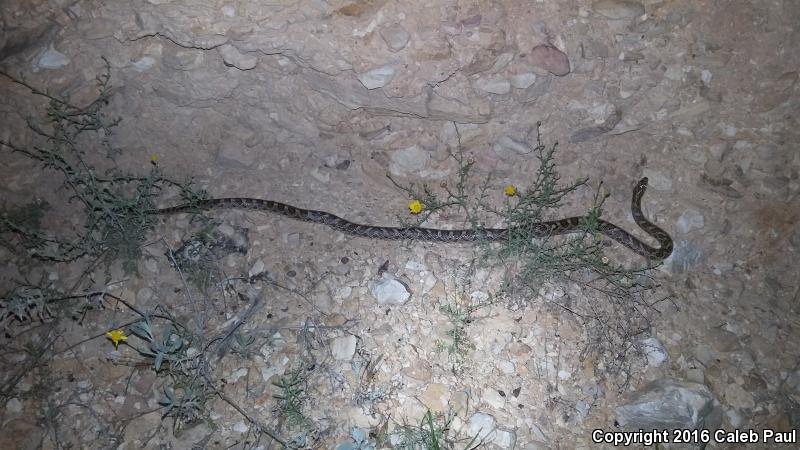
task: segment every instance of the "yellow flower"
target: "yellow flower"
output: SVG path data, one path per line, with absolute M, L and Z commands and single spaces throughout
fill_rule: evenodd
M 514 185 L 508 184 L 504 189 L 504 193 L 505 195 L 510 197 L 516 195 L 517 191 L 516 187 Z
M 118 349 L 118 346 L 121 341 L 126 341 L 127 337 L 122 329 L 117 329 L 109 331 L 106 335 L 112 342 L 116 349 Z
M 158 160 L 158 155 L 154 153 L 150 155 L 150 162 L 153 164 L 157 164 Z
M 408 205 L 409 211 L 410 209 L 411 214 L 419 214 L 423 209 L 423 204 L 418 200 L 412 200 Z

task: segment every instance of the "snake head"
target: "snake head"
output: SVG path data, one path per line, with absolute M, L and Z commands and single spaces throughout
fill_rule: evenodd
M 637 187 L 640 189 L 646 188 L 648 184 L 648 177 L 642 177 L 637 184 Z

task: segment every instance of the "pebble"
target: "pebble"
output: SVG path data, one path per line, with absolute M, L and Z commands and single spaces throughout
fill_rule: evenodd
M 495 420 L 493 416 L 483 412 L 476 412 L 469 417 L 468 424 L 468 428 L 469 434 L 479 440 L 484 440 L 495 430 Z
M 148 287 L 143 287 L 137 291 L 136 296 L 137 301 L 140 305 L 149 301 L 154 297 L 154 293 L 152 289 Z
M 259 275 L 264 272 L 266 266 L 262 259 L 257 259 L 252 266 L 248 273 L 249 277 L 251 278 L 255 276 Z
M 255 68 L 258 62 L 258 57 L 254 54 L 242 53 L 234 46 L 226 44 L 221 46 L 219 50 L 225 65 L 230 67 L 234 67 L 241 70 L 250 70 Z
M 379 32 L 390 51 L 394 52 L 398 52 L 406 47 L 410 39 L 410 35 L 400 24 L 393 24 L 381 29 Z
M 668 360 L 668 354 L 662 343 L 657 339 L 653 337 L 650 337 L 642 341 L 642 348 L 648 362 L 648 366 L 653 367 L 658 367 Z
M 358 80 L 368 89 L 377 89 L 385 86 L 393 79 L 396 70 L 390 66 L 383 66 L 357 75 Z
M 513 87 L 517 89 L 526 89 L 535 83 L 537 77 L 535 73 L 527 72 L 529 73 L 524 73 L 515 75 L 511 77 L 510 82 Z
M 701 212 L 695 209 L 688 209 L 680 215 L 676 224 L 677 231 L 682 234 L 687 234 L 693 231 L 702 229 L 704 226 L 704 217 Z
M 67 65 L 71 62 L 68 57 L 51 46 L 46 50 L 40 54 L 38 58 L 36 58 L 33 65 L 35 69 L 58 69 Z
M 416 145 L 398 150 L 392 153 L 390 157 L 389 170 L 392 175 L 399 176 L 415 173 L 422 171 L 425 167 L 427 162 L 430 158 L 430 154 Z
M 331 354 L 334 359 L 343 361 L 347 361 L 351 360 L 356 351 L 357 338 L 351 334 L 346 336 L 338 337 L 333 340 L 331 344 Z
M 378 282 L 369 282 L 369 289 L 373 296 L 377 300 L 379 305 L 401 305 L 408 301 L 411 297 L 411 293 L 405 283 L 391 276 L 384 275 Z
M 481 79 L 475 83 L 476 87 L 481 90 L 488 93 L 500 95 L 508 94 L 511 90 L 511 83 L 504 79 L 493 79 L 485 80 Z
M 570 72 L 570 65 L 569 60 L 566 54 L 554 47 L 549 45 L 538 45 L 531 50 L 530 55 L 530 60 L 533 65 L 544 69 L 556 76 L 564 76 Z
M 603 17 L 614 20 L 621 19 L 628 19 L 640 16 L 645 13 L 645 9 L 641 2 L 624 0 L 601 0 L 596 2 L 592 5 L 592 9 Z

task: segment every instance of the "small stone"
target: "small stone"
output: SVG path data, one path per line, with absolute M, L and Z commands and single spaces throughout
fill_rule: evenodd
M 528 73 L 518 74 L 511 77 L 511 84 L 514 88 L 519 89 L 526 89 L 535 83 L 537 77 L 535 73 Z
M 151 258 L 147 258 L 144 262 L 145 269 L 150 273 L 154 273 L 158 272 L 158 266 L 156 260 L 155 260 Z
M 156 60 L 149 56 L 145 56 L 140 59 L 132 63 L 133 68 L 139 72 L 143 72 L 150 69 L 156 64 Z
M 628 19 L 640 16 L 645 13 L 645 8 L 640 2 L 625 0 L 601 0 L 593 4 L 593 10 L 602 16 L 612 20 L 623 19 Z
M 534 47 L 531 51 L 530 56 L 530 60 L 534 66 L 542 68 L 557 76 L 564 76 L 570 72 L 570 64 L 567 55 L 555 47 L 545 44 Z
M 328 183 L 330 180 L 330 172 L 327 170 L 322 170 L 318 167 L 314 167 L 311 171 L 311 176 L 322 183 Z
M 353 289 L 349 286 L 344 286 L 337 289 L 334 295 L 335 299 L 340 301 L 348 298 L 351 296 Z
M 430 159 L 430 155 L 425 151 L 415 145 L 413 146 L 398 150 L 392 153 L 390 157 L 389 170 L 392 175 L 399 176 L 417 173 L 424 169 L 428 160 Z
M 512 160 L 522 155 L 526 155 L 532 152 L 531 150 L 525 142 L 519 141 L 507 136 L 501 136 L 492 147 L 495 154 L 502 160 Z
M 509 93 L 511 89 L 511 84 L 506 80 L 498 79 L 493 80 L 478 80 L 475 85 L 479 89 L 482 91 L 493 94 L 502 95 Z
M 743 387 L 737 384 L 730 384 L 725 389 L 724 396 L 727 404 L 737 409 L 751 409 L 755 406 L 755 402 L 753 398 L 752 394 L 743 389 Z
M 410 35 L 400 24 L 394 24 L 380 30 L 379 32 L 384 41 L 387 45 L 390 51 L 397 52 L 405 48 L 409 41 Z
M 538 79 L 535 83 L 524 90 L 520 97 L 520 102 L 525 103 L 529 103 L 534 102 L 549 92 L 550 85 L 553 77 L 545 77 L 541 79 Z
M 516 369 L 514 365 L 511 361 L 503 360 L 497 362 L 497 367 L 503 374 L 507 375 L 511 375 L 516 373 Z
M 290 233 L 286 235 L 286 242 L 289 247 L 298 247 L 300 244 L 300 234 L 298 233 Z
M 648 365 L 651 367 L 657 367 L 662 365 L 668 358 L 668 354 L 666 350 L 659 340 L 653 337 L 642 340 L 642 349 L 648 361 Z
M 265 268 L 265 264 L 262 259 L 258 259 L 253 265 L 249 271 L 248 274 L 250 278 L 259 275 L 264 272 Z
M 668 378 L 662 378 L 651 383 L 631 394 L 629 400 L 616 408 L 616 418 L 623 430 L 683 428 L 694 429 L 705 423 L 714 408 L 715 400 L 710 390 L 704 385 Z
M 501 410 L 504 406 L 506 402 L 505 398 L 499 394 L 499 392 L 495 389 L 490 387 L 483 390 L 482 401 L 489 405 L 496 410 Z
M 358 80 L 368 89 L 373 89 L 380 88 L 388 84 L 394 76 L 395 70 L 389 65 L 371 70 L 357 75 Z
M 250 70 L 256 67 L 258 61 L 258 57 L 254 55 L 241 53 L 237 48 L 228 44 L 220 46 L 219 50 L 225 65 L 229 67 L 234 67 L 241 70 Z
M 469 418 L 468 425 L 469 434 L 479 440 L 483 440 L 489 436 L 495 429 L 495 419 L 491 415 L 481 412 L 476 412 Z
M 233 431 L 237 432 L 238 433 L 245 433 L 249 430 L 249 426 L 243 421 L 240 421 L 233 426 Z
M 371 293 L 380 305 L 401 305 L 407 302 L 412 295 L 406 285 L 400 281 L 388 275 L 384 275 L 382 279 L 377 282 L 371 282 L 369 288 Z
M 221 234 L 227 237 L 233 237 L 236 233 L 236 229 L 235 231 L 234 227 L 229 224 L 225 223 L 218 225 L 217 229 Z
M 701 212 L 694 209 L 688 209 L 680 216 L 677 222 L 676 227 L 679 233 L 686 234 L 692 231 L 702 229 L 704 226 L 704 218 Z
M 22 402 L 17 398 L 11 398 L 6 404 L 6 411 L 15 414 L 22 412 Z
M 236 13 L 236 8 L 232 5 L 226 5 L 221 8 L 222 14 L 229 18 L 235 17 Z
M 432 377 L 432 368 L 427 361 L 417 359 L 413 362 L 411 366 L 405 367 L 401 370 L 402 374 L 415 380 L 425 382 L 429 381 Z
M 356 349 L 357 340 L 355 336 L 351 335 L 338 337 L 333 340 L 331 344 L 331 353 L 334 359 L 342 361 L 348 361 L 352 359 Z
M 248 148 L 235 142 L 229 141 L 225 141 L 219 146 L 217 153 L 217 158 L 219 162 L 227 166 L 248 168 L 254 165 L 259 159 L 261 152 L 259 148 Z
M 148 287 L 142 287 L 136 294 L 136 298 L 137 302 L 143 302 L 138 304 L 145 303 L 152 299 L 154 294 L 153 290 Z
M 248 369 L 244 367 L 241 367 L 234 371 L 228 376 L 226 377 L 226 381 L 231 384 L 235 383 L 241 378 L 247 375 L 248 373 Z
M 725 410 L 725 415 L 732 428 L 740 428 L 743 424 L 744 420 L 742 415 L 737 411 L 733 409 Z
M 436 383 L 429 383 L 420 399 L 420 400 L 425 406 L 433 412 L 436 413 L 444 412 L 447 405 L 447 399 L 449 396 L 449 391 L 447 385 Z
M 502 449 L 511 449 L 515 447 L 516 437 L 515 433 L 513 431 L 501 429 L 495 429 L 495 434 L 491 442 Z
M 57 69 L 65 66 L 70 63 L 70 59 L 65 55 L 56 50 L 51 46 L 40 55 L 35 61 L 34 66 L 37 69 Z

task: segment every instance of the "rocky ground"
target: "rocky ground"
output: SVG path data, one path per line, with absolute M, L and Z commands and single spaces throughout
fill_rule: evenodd
M 503 283 L 511 267 L 487 265 L 479 246 L 379 241 L 350 237 L 324 226 L 253 211 L 213 211 L 207 224 L 186 213 L 161 217 L 146 242 L 137 273 L 127 274 L 122 268 L 36 262 L 11 245 L 0 246 L 2 288 L 10 293 L 22 280 L 83 294 L 51 304 L 54 314 L 20 324 L 3 304 L 1 448 L 279 448 L 278 439 L 309 448 L 399 448 L 404 424 L 419 425 L 428 411 L 450 417 L 450 435 L 463 449 L 474 435 L 486 449 L 595 448 L 591 433 L 653 427 L 792 432 L 800 424 L 799 273 L 794 263 L 800 243 L 798 84 L 800 5 L 792 1 L 504 1 L 474 2 L 133 0 L 128 2 L 12 0 L 1 3 L 0 70 L 78 105 L 91 102 L 106 58 L 112 74 L 108 116 L 123 118 L 109 141 L 122 151 L 115 161 L 127 170 L 145 172 L 155 164 L 176 180 L 191 176 L 214 197 L 257 197 L 330 212 L 364 224 L 396 225 L 408 216 L 408 195 L 391 182 L 427 184 L 440 195 L 457 180 L 459 165 L 449 154 L 464 154 L 478 177 L 491 175 L 487 200 L 501 206 L 506 184 L 525 189 L 541 165 L 532 149 L 538 121 L 544 143 L 559 142 L 556 163 L 563 180 L 590 179 L 553 218 L 583 213 L 592 203 L 599 181 L 610 194 L 602 217 L 639 233 L 628 210 L 631 191 L 639 177 L 650 178 L 643 211 L 675 239 L 674 254 L 649 274 L 653 289 L 623 306 L 589 287 L 552 279 L 517 297 Z M 139 318 L 133 311 L 170 311 L 185 323 L 205 323 L 207 336 L 218 336 L 209 373 L 215 387 L 196 421 L 175 421 L 163 404 L 167 382 L 135 349 L 129 326 Z M 43 198 L 53 206 L 44 223 L 52 230 L 74 230 L 81 222 L 58 175 L 3 146 L 2 195 L 7 205 Z M 36 141 L 25 120 L 41 118 L 46 100 L 6 77 L 0 77 L 0 141 L 27 146 Z M 212 289 L 198 290 L 187 273 L 175 270 L 174 255 L 188 255 L 202 229 L 215 245 L 199 274 L 213 275 Z M 290 380 L 301 379 L 301 419 L 291 420 L 281 398 Z M 646 260 L 613 246 L 608 257 L 629 267 L 644 267 Z M 486 305 L 461 322 L 439 307 Z M 105 332 L 124 328 L 131 338 L 116 350 Z M 431 225 L 458 228 L 460 215 L 440 214 Z M 249 345 L 227 344 L 239 330 L 254 338 Z M 708 448 L 741 448 L 740 441 L 714 442 Z M 158 203 L 164 207 L 181 201 L 167 191 Z M 465 330 L 455 349 L 452 329 Z M 774 448 L 777 444 L 760 442 L 749 447 Z

